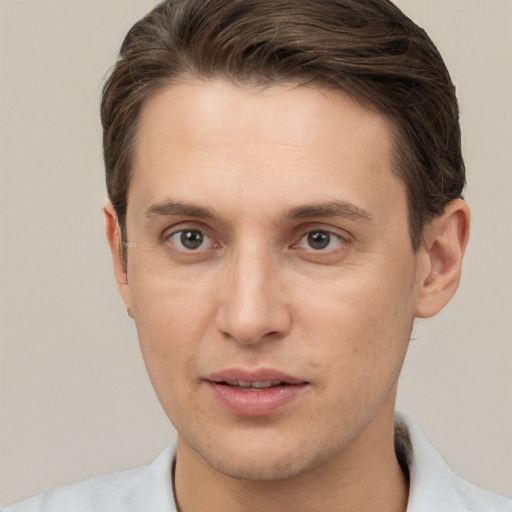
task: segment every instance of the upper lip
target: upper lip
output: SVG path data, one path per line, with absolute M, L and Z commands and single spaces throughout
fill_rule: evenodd
M 251 370 L 239 368 L 231 368 L 216 372 L 207 376 L 205 380 L 216 383 L 225 382 L 263 382 L 276 381 L 283 382 L 287 384 L 307 384 L 308 382 L 303 379 L 294 377 L 288 374 L 278 370 L 269 368 L 264 368 Z

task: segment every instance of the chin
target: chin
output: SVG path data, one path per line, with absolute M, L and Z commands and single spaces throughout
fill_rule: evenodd
M 216 446 L 196 446 L 196 453 L 212 468 L 219 473 L 235 479 L 251 481 L 275 481 L 291 479 L 307 472 L 323 464 L 331 458 L 334 447 L 330 446 L 324 446 L 310 441 L 298 440 L 294 443 L 290 441 L 286 442 L 282 439 L 275 439 L 271 443 L 267 438 L 266 442 L 256 438 L 245 442 L 220 443 Z
M 211 460 L 207 460 L 208 464 L 214 469 L 223 475 L 240 480 L 257 481 L 275 481 L 291 479 L 312 469 L 313 464 L 300 454 L 297 453 L 292 455 L 285 455 L 278 457 L 269 458 L 265 455 L 261 454 L 256 457 L 231 459 Z

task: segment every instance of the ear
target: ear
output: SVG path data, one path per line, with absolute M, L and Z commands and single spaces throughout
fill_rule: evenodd
M 112 257 L 115 276 L 117 283 L 119 292 L 125 304 L 129 316 L 133 317 L 126 268 L 122 257 L 121 246 L 122 241 L 120 229 L 116 213 L 110 200 L 104 205 L 103 209 L 104 215 L 106 236 L 110 247 Z
M 435 315 L 449 302 L 457 290 L 460 280 L 462 261 L 469 237 L 470 215 L 469 208 L 464 200 L 458 198 L 447 205 L 443 214 L 435 219 L 425 228 L 424 237 L 424 245 L 419 249 L 418 262 L 418 288 L 416 297 L 415 316 L 421 318 L 427 318 Z

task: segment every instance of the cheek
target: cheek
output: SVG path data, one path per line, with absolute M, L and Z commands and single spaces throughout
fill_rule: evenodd
M 413 266 L 409 262 L 403 267 L 403 272 L 395 272 L 391 275 L 380 268 L 354 268 L 348 272 L 320 283 L 316 282 L 307 288 L 311 291 L 305 295 L 302 322 L 308 333 L 305 338 L 316 339 L 315 348 L 317 355 L 322 354 L 323 361 L 335 375 L 349 375 L 355 379 L 384 379 L 386 374 L 395 372 L 401 366 L 408 343 L 414 317 L 413 300 Z
M 200 344 L 213 318 L 213 303 L 207 279 L 182 279 L 166 269 L 154 270 L 150 272 L 145 271 L 134 272 L 129 281 L 131 300 L 142 354 L 149 374 L 155 388 L 175 382 L 180 383 L 180 375 L 192 365 Z
M 140 280 L 132 289 L 135 321 L 142 355 L 151 383 L 162 406 L 172 424 L 178 427 L 180 417 L 193 417 L 197 414 L 193 392 L 194 387 L 190 385 L 190 378 L 194 373 L 194 363 L 197 357 L 199 341 L 203 336 L 204 328 L 200 319 L 208 315 L 207 311 L 200 311 L 205 305 L 194 300 L 195 294 L 169 280 L 161 280 L 157 282 Z

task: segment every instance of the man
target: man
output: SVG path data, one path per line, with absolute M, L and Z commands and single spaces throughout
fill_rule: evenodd
M 471 486 L 451 473 L 411 420 L 393 414 L 397 382 L 415 317 L 429 317 L 441 310 L 456 292 L 469 231 L 469 211 L 461 196 L 465 178 L 461 154 L 457 104 L 449 75 L 435 47 L 425 34 L 388 1 L 182 0 L 163 3 L 130 30 L 104 91 L 102 114 L 107 185 L 111 202 L 105 208 L 106 229 L 121 295 L 136 324 L 146 366 L 161 404 L 178 431 L 177 447 L 170 447 L 151 466 L 50 491 L 7 510 L 42 510 L 327 511 L 512 510 L 510 501 Z

